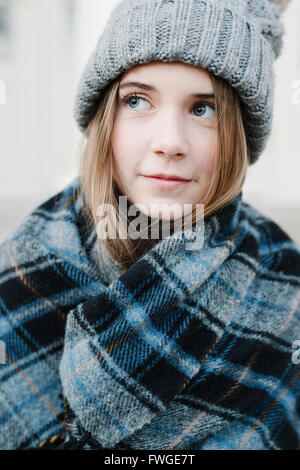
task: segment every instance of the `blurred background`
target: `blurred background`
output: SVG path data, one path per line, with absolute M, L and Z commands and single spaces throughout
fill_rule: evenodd
M 82 70 L 117 0 L 0 0 L 0 243 L 10 233 L 31 210 L 59 191 L 77 175 L 77 150 L 80 134 L 73 117 L 73 97 Z M 243 193 L 245 200 L 277 222 L 300 246 L 300 159 L 298 138 L 300 131 L 300 0 L 293 0 L 282 18 L 286 31 L 283 51 L 275 66 L 276 87 L 275 92 L 275 108 L 273 130 L 266 149 L 258 162 L 249 170 Z

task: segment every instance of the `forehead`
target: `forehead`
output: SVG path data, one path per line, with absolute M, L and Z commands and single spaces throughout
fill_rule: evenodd
M 136 65 L 123 73 L 121 78 L 121 82 L 132 80 L 141 80 L 153 83 L 160 83 L 165 80 L 167 82 L 177 81 L 181 80 L 189 84 L 196 83 L 207 86 L 208 90 L 212 90 L 212 81 L 209 73 L 206 69 L 193 65 L 175 61 L 170 62 L 154 61 L 149 63 Z

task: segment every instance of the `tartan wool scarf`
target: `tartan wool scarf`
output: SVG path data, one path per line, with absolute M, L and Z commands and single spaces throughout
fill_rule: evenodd
M 62 442 L 57 449 L 300 449 L 300 366 L 294 343 L 300 339 L 300 251 L 292 240 L 272 221 L 242 200 L 242 192 L 229 204 L 205 219 L 203 246 L 197 250 L 186 248 L 197 232 L 182 233 L 182 237 L 172 235 L 161 240 L 128 269 L 121 269 L 107 256 L 105 260 L 110 278 L 105 278 L 101 269 L 95 227 L 88 226 L 77 178 L 61 191 L 32 211 L 0 246 L 0 332 L 2 359 L 0 366 L 0 449 L 33 449 L 50 442 Z

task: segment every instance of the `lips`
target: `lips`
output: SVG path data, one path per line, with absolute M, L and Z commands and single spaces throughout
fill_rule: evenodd
M 188 184 L 191 180 L 185 180 L 181 178 L 175 177 L 178 179 L 172 179 L 168 174 L 168 178 L 163 178 L 160 176 L 144 176 L 145 179 L 157 187 L 161 188 L 162 189 L 173 189 L 180 188 Z
M 144 175 L 147 177 L 158 179 L 166 180 L 177 181 L 190 181 L 190 179 L 179 177 L 181 176 L 175 175 L 170 175 L 164 174 L 160 173 L 162 174 L 148 175 Z

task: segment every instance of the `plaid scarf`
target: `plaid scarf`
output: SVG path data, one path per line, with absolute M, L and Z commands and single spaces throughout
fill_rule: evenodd
M 192 238 L 171 236 L 161 240 L 127 270 L 122 270 L 107 256 L 105 260 L 110 278 L 106 279 L 101 269 L 95 227 L 89 226 L 79 192 L 79 182 L 78 177 L 60 192 L 30 213 L 0 247 L 0 332 L 2 359 L 0 366 L 0 449 L 28 449 L 58 443 L 60 448 L 155 449 L 300 449 L 300 366 L 295 359 L 295 341 L 300 339 L 300 252 L 292 240 L 272 221 L 242 200 L 241 192 L 233 202 L 205 219 L 204 244 L 199 250 L 186 249 Z M 188 233 L 193 237 L 198 233 L 192 230 Z

